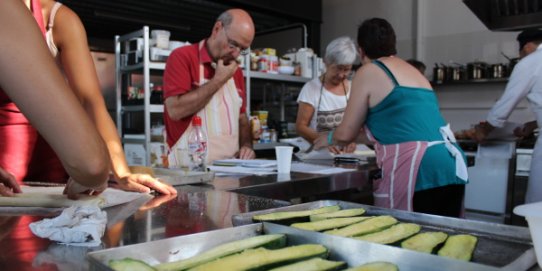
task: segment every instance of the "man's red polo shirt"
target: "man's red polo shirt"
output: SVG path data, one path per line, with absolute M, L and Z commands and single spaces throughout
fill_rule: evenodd
M 204 70 L 204 75 L 205 79 L 209 80 L 214 76 L 215 70 L 211 65 L 212 60 L 207 50 L 205 45 L 198 51 L 199 43 L 179 48 L 173 51 L 167 60 L 165 71 L 163 76 L 164 92 L 164 100 L 171 96 L 182 95 L 199 87 L 199 71 L 200 55 Z M 192 116 L 188 116 L 177 121 L 171 119 L 166 108 L 164 108 L 164 121 L 166 129 L 167 142 L 170 147 L 174 145 L 189 126 Z M 246 92 L 243 74 L 241 69 L 238 69 L 233 76 L 238 92 L 243 101 L 240 113 L 245 113 L 246 107 Z

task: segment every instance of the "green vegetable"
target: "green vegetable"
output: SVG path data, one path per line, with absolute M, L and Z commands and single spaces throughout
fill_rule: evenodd
M 443 247 L 438 251 L 438 255 L 455 259 L 467 261 L 470 261 L 471 259 L 477 243 L 477 237 L 471 235 L 463 234 L 458 235 L 450 236 L 447 240 Z
M 332 212 L 321 214 L 311 215 L 310 217 L 310 221 L 317 221 L 327 219 L 336 218 L 351 217 L 360 216 L 364 214 L 365 213 L 365 209 L 361 208 L 356 208 L 352 209 L 348 209 Z
M 339 218 L 329 219 L 312 222 L 296 223 L 290 225 L 296 228 L 307 230 L 316 231 L 320 231 L 333 229 L 340 228 L 346 226 L 363 221 L 371 217 L 348 217 L 346 218 Z
M 285 247 L 286 243 L 286 236 L 283 234 L 270 234 L 268 235 L 262 235 L 249 238 L 220 245 L 202 253 L 190 258 L 178 261 L 160 264 L 154 267 L 158 270 L 161 271 L 185 270 L 196 266 L 222 257 L 241 252 L 247 249 L 259 247 L 264 247 L 272 249 Z
M 307 260 L 288 265 L 276 268 L 269 270 L 270 271 L 327 271 L 338 270 L 345 266 L 345 262 L 333 261 L 326 260 L 319 258 L 313 258 L 308 260 Z
M 379 217 L 374 217 L 352 225 L 342 228 L 334 230 L 326 231 L 324 233 L 335 235 L 348 237 L 361 235 L 381 230 L 391 226 L 399 222 L 394 218 L 390 216 L 377 216 Z
M 391 244 L 397 242 L 401 240 L 409 237 L 419 232 L 421 228 L 420 225 L 415 224 L 411 223 L 400 223 L 387 229 L 358 237 L 354 237 L 354 239 L 367 241 L 375 243 L 384 244 Z
M 368 263 L 357 267 L 351 268 L 344 270 L 345 271 L 399 271 L 399 268 L 394 264 L 387 262 L 371 262 L 373 263 Z
M 146 263 L 142 261 L 134 259 L 128 258 L 123 258 L 125 259 L 117 260 L 110 260 L 108 266 L 114 270 L 119 271 L 154 271 L 157 269 L 155 269 Z
M 264 248 L 250 249 L 238 254 L 231 255 L 220 259 L 203 264 L 189 270 L 192 271 L 236 271 L 259 270 L 264 270 L 279 265 L 287 264 L 293 262 L 315 257 L 327 257 L 328 253 L 327 249 L 324 246 L 316 244 L 306 244 L 273 250 L 269 250 Z
M 443 232 L 425 232 L 417 234 L 402 242 L 401 245 L 403 248 L 426 253 L 432 253 L 435 248 L 446 240 L 449 235 Z
M 320 214 L 337 211 L 340 210 L 340 207 L 336 205 L 332 206 L 328 206 L 316 209 L 311 210 L 297 211 L 290 211 L 278 212 L 261 215 L 254 216 L 253 219 L 255 221 L 274 221 L 289 220 L 293 220 L 293 222 L 300 221 L 308 221 L 308 219 L 311 215 Z M 290 224 L 292 223 L 287 223 Z

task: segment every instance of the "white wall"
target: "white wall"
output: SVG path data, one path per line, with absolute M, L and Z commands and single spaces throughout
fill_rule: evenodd
M 375 17 L 379 17 L 387 19 L 394 27 L 396 32 L 397 38 L 398 51 L 399 55 L 411 55 L 413 43 L 413 12 L 412 8 L 414 0 L 322 0 L 323 8 L 323 23 L 321 27 L 321 47 L 323 51 L 329 42 L 335 38 L 344 35 L 352 37 L 355 41 L 357 34 L 357 28 L 364 20 Z
M 321 39 L 322 49 L 335 37 L 342 35 L 348 35 L 355 39 L 357 34 L 357 27 L 363 20 L 374 17 L 380 17 L 389 21 L 394 27 L 397 37 L 398 56 L 405 59 L 413 57 L 417 58 L 426 64 L 428 78 L 432 78 L 432 68 L 435 63 L 441 63 L 448 64 L 452 61 L 464 64 L 474 61 L 483 61 L 489 63 L 507 63 L 501 52 L 511 57 L 517 57 L 518 53 L 516 38 L 518 32 L 493 32 L 488 30 L 461 0 L 323 0 L 323 19 Z M 464 129 L 485 118 L 489 109 L 504 91 L 505 83 L 492 83 L 490 84 L 467 84 L 440 86 L 435 87 L 444 117 L 451 123 L 454 130 Z M 524 100 L 513 113 L 509 120 L 522 122 L 534 119 L 529 111 Z

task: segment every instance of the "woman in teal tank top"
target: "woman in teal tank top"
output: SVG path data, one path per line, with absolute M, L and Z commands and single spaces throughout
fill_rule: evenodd
M 335 131 L 316 139 L 316 148 L 334 144 L 341 146 L 351 142 L 360 137 L 367 143 L 374 145 L 377 156 L 377 163 L 382 171 L 382 178 L 373 184 L 374 201 L 377 206 L 457 217 L 461 215 L 464 187 L 468 180 L 464 154 L 457 144 L 449 127 L 439 111 L 438 102 L 429 82 L 419 71 L 408 63 L 395 56 L 396 52 L 394 31 L 390 24 L 384 19 L 375 18 L 364 21 L 358 30 L 358 43 L 363 66 L 357 71 L 352 84 L 351 96 L 341 125 Z

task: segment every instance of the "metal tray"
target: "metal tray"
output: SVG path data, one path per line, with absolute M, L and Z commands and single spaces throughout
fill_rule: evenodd
M 254 223 L 251 218 L 256 215 L 270 213 L 280 211 L 294 211 L 314 209 L 326 206 L 339 205 L 342 209 L 363 208 L 367 211 L 365 215 L 390 215 L 396 218 L 402 222 L 410 222 L 418 224 L 422 226 L 422 232 L 427 231 L 442 231 L 451 234 L 467 233 L 478 237 L 478 243 L 474 252 L 472 262 L 500 268 L 507 270 L 527 270 L 536 264 L 536 259 L 529 230 L 525 227 L 510 226 L 506 225 L 461 219 L 426 214 L 383 208 L 355 203 L 331 200 L 322 200 L 313 202 L 247 213 L 239 214 L 232 216 L 232 224 L 236 226 Z
M 182 171 L 184 170 L 178 169 L 153 168 L 154 173 L 157 178 L 161 179 L 170 184 L 174 186 L 183 185 L 194 184 L 207 183 L 213 181 L 214 177 L 214 172 L 198 172 L 192 171 L 186 172 Z
M 104 270 L 111 271 L 107 264 L 110 260 L 128 257 L 139 259 L 153 265 L 163 262 L 168 262 L 190 257 L 220 244 L 262 234 L 282 233 L 287 234 L 288 245 L 293 245 L 311 243 L 323 244 L 330 252 L 329 259 L 334 260 L 344 261 L 351 267 L 374 261 L 387 261 L 396 264 L 401 271 L 432 271 L 437 270 L 441 271 L 454 270 L 489 271 L 500 270 L 497 268 L 470 262 L 459 261 L 428 254 L 420 253 L 394 247 L 358 241 L 353 239 L 306 231 L 271 223 L 259 223 L 249 225 L 171 238 L 123 247 L 91 252 L 87 255 L 90 263 L 90 270 Z

